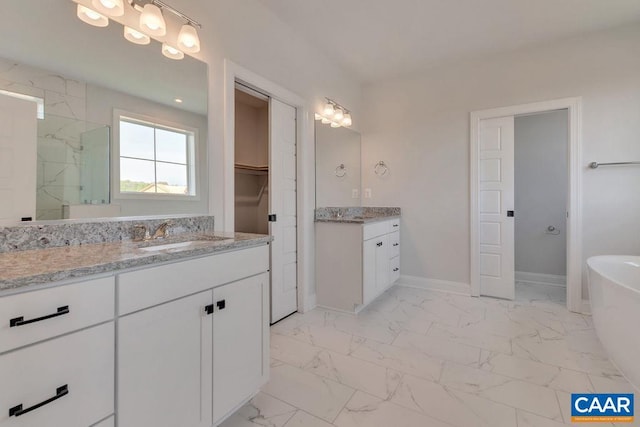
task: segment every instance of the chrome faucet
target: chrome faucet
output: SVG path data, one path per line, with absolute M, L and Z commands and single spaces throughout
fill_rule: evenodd
M 158 239 L 166 237 L 166 235 L 168 227 L 172 226 L 175 223 L 172 221 L 165 221 L 159 225 L 152 237 L 152 239 Z
M 143 224 L 138 224 L 134 225 L 134 232 L 133 241 L 135 242 L 139 242 L 146 241 L 151 239 L 147 226 Z

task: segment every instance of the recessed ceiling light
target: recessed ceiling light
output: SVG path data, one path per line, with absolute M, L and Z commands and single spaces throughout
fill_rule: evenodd
M 183 103 L 183 100 L 179 98 L 175 98 L 174 101 L 177 103 Z

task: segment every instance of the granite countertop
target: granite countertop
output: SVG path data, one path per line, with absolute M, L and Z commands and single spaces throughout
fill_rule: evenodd
M 387 220 L 392 219 L 400 218 L 400 215 L 379 215 L 377 216 L 351 216 L 316 218 L 316 222 L 348 223 L 359 224 L 365 224 Z
M 397 207 L 324 207 L 315 209 L 315 222 L 322 222 L 364 224 L 399 218 L 401 217 L 401 209 Z
M 127 241 L 90 244 L 0 253 L 0 293 L 31 285 L 110 272 L 136 267 L 149 266 L 154 264 L 249 247 L 264 245 L 272 240 L 271 236 L 245 233 L 204 233 L 186 233 L 151 241 L 139 242 Z M 152 248 L 163 245 L 172 245 L 174 246 L 156 250 Z

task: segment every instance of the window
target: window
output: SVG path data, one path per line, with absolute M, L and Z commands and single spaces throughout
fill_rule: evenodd
M 178 128 L 166 126 L 121 115 L 119 119 L 119 184 L 120 194 L 130 194 L 154 196 L 195 196 L 195 171 L 194 150 L 195 132 Z

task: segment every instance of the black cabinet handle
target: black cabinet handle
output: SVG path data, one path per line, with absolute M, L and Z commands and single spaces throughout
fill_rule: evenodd
M 205 306 L 204 310 L 207 315 L 209 315 L 213 314 L 214 310 L 214 305 L 212 304 Z
M 217 305 L 218 310 L 222 310 L 225 309 L 226 305 L 226 300 L 221 300 L 216 302 L 216 307 Z
M 394 267 L 393 272 L 395 272 L 399 271 L 399 268 L 395 268 Z
M 394 243 L 393 246 L 395 247 L 399 246 L 399 243 Z
M 381 247 L 383 244 L 383 242 L 378 242 L 377 245 L 379 247 Z
M 10 327 L 15 327 L 33 323 L 64 315 L 70 313 L 69 306 L 63 306 L 57 308 L 57 312 L 52 314 L 28 320 L 24 320 L 24 316 L 17 317 L 10 320 Z
M 56 389 L 56 395 L 44 401 L 23 410 L 23 406 L 24 405 L 20 404 L 9 409 L 9 417 L 13 416 L 18 417 L 27 413 L 33 411 L 54 401 L 64 396 L 69 394 L 68 384 L 66 384 Z
M 394 224 L 392 225 L 395 229 L 395 227 L 399 227 L 399 224 Z

